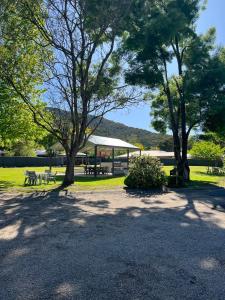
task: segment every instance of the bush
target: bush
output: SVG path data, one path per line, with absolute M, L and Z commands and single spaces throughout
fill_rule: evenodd
M 141 156 L 143 157 L 134 158 L 132 161 L 132 167 L 130 168 L 128 176 L 126 177 L 124 182 L 127 187 L 132 188 L 139 188 L 143 189 L 160 188 L 167 183 L 167 179 L 166 181 L 166 176 L 163 170 L 159 159 L 150 157 L 148 156 Z
M 204 159 L 210 161 L 212 161 L 221 160 L 224 153 L 224 149 L 219 146 L 221 145 L 218 145 L 210 141 L 202 141 L 194 143 L 194 144 L 190 152 L 191 155 L 195 158 L 200 159 Z
M 36 156 L 34 148 L 35 148 L 35 143 L 32 141 L 26 141 L 28 142 L 23 141 L 19 141 L 13 146 L 12 151 L 13 153 L 14 151 L 14 156 L 35 157 L 33 156 Z

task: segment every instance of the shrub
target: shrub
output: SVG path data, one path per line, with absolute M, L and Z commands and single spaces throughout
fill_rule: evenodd
M 220 160 L 222 157 L 224 153 L 224 149 L 221 148 L 220 145 L 218 145 L 210 141 L 199 141 L 201 142 L 196 142 L 193 146 L 190 152 L 191 155 L 195 158 L 200 159 L 204 159 L 209 161 L 213 161 Z
M 21 156 L 28 157 L 32 157 L 36 155 L 35 152 L 34 147 L 35 149 L 35 143 L 32 141 L 18 141 L 13 147 L 12 152 L 14 152 L 14 156 Z
M 125 185 L 130 188 L 140 188 L 144 189 L 159 188 L 166 184 L 166 176 L 163 170 L 159 159 L 150 157 L 148 156 L 141 156 L 143 157 L 134 158 L 131 163 L 132 163 L 132 167 L 130 168 L 128 176 L 125 179 Z

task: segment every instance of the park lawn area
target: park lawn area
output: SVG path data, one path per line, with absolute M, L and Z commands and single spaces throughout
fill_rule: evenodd
M 225 177 L 223 176 L 218 176 L 208 175 L 207 172 L 207 167 L 205 166 L 192 166 L 191 169 L 191 180 L 190 187 L 198 187 L 211 184 L 212 185 L 220 186 L 225 187 Z M 169 175 L 170 171 L 173 168 L 170 166 L 165 166 L 164 169 L 167 175 Z
M 56 184 L 54 183 L 50 183 L 47 185 L 42 184 L 42 185 L 24 187 L 24 173 L 27 169 L 36 171 L 37 172 L 43 172 L 49 167 L 30 167 L 28 168 L 0 168 L 0 190 L 19 190 L 28 192 L 31 191 L 49 190 L 54 189 L 60 186 L 65 168 L 61 167 L 57 167 L 52 169 L 53 172 L 58 172 L 57 180 Z M 79 190 L 99 190 L 121 188 L 124 186 L 124 177 L 108 177 L 100 178 L 102 177 L 95 178 L 76 176 L 75 180 L 75 184 L 69 188 L 74 191 Z M 191 167 L 191 182 L 190 186 L 195 188 L 210 184 L 225 187 L 225 177 L 217 176 L 207 175 L 206 171 L 207 167 L 201 167 Z M 167 175 L 169 175 L 169 171 L 174 167 L 168 166 L 164 167 L 164 169 Z
M 0 190 L 10 189 L 11 190 L 33 191 L 50 190 L 59 187 L 61 183 L 63 178 L 63 174 L 65 173 L 65 167 L 53 167 L 52 170 L 53 173 L 56 172 L 59 174 L 56 178 L 56 184 L 52 182 L 47 185 L 45 184 L 33 186 L 28 186 L 24 187 L 24 178 L 25 178 L 24 174 L 26 170 L 39 172 L 43 172 L 49 168 L 47 167 L 28 167 L 24 168 L 0 168 Z M 122 187 L 124 184 L 124 177 L 108 177 L 100 178 L 102 177 L 95 178 L 76 176 L 75 179 L 75 185 L 69 188 L 75 191 L 76 190 L 86 190 L 105 189 L 109 189 L 118 187 Z M 82 171 L 83 169 L 78 170 Z

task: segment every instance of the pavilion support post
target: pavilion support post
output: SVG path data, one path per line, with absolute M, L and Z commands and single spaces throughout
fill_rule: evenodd
M 102 165 L 102 152 L 100 151 L 99 155 L 100 153 L 100 168 Z
M 95 149 L 94 164 L 94 176 L 97 177 L 97 146 L 96 144 Z
M 130 153 L 129 149 L 127 149 L 127 168 L 129 171 L 129 153 Z
M 142 154 L 142 150 L 140 148 L 140 157 Z
M 112 174 L 114 177 L 114 168 L 115 154 L 115 150 L 113 146 L 112 151 Z

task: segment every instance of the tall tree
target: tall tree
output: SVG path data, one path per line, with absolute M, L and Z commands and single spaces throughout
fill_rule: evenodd
M 2 76 L 12 87 L 32 112 L 36 123 L 55 136 L 65 150 L 67 158 L 67 167 L 63 185 L 68 185 L 74 182 L 74 166 L 76 153 L 84 147 L 89 135 L 93 133 L 106 113 L 114 109 L 122 108 L 130 101 L 134 101 L 132 89 L 128 91 L 119 77 L 120 65 L 118 57 L 114 55 L 114 51 L 119 45 L 129 13 L 132 1 L 126 0 L 92 0 L 56 0 L 36 1 L 22 0 L 12 2 L 10 16 L 8 8 L 7 15 L 9 20 L 10 28 L 3 37 L 4 41 L 4 57 L 0 62 L 2 69 Z M 34 75 L 44 82 L 45 96 L 52 107 L 52 116 L 50 120 L 33 105 L 34 98 L 29 87 L 34 84 L 30 80 Z M 30 38 L 25 31 L 18 27 L 18 22 L 34 31 L 34 35 Z M 31 61 L 30 59 L 36 51 L 43 54 L 39 61 Z M 26 68 L 21 67 L 21 62 L 24 64 L 32 62 L 32 67 Z M 18 76 L 17 68 L 22 68 L 23 72 L 22 76 Z M 15 44 L 22 46 L 15 49 Z M 17 19 L 13 18 L 15 10 Z M 16 35 L 19 30 L 19 40 Z M 36 80 L 36 86 L 41 84 Z M 25 46 L 28 41 L 29 49 Z
M 4 148 L 10 150 L 12 146 L 16 143 L 20 141 L 24 143 L 35 141 L 37 142 L 42 140 L 46 134 L 45 130 L 35 124 L 33 120 L 32 114 L 28 108 L 21 100 L 16 98 L 14 91 L 5 84 L 0 81 L 0 145 Z
M 127 82 L 137 85 L 143 85 L 153 90 L 151 94 L 152 104 L 153 125 L 158 131 L 165 132 L 168 128 L 173 132 L 174 150 L 178 173 L 183 179 L 183 181 L 188 181 L 190 177 L 190 171 L 187 157 L 188 143 L 188 139 L 192 129 L 203 124 L 204 118 L 211 108 L 219 103 L 224 96 L 224 87 L 225 79 L 224 64 L 220 59 L 221 54 L 224 50 L 215 51 L 214 41 L 215 37 L 215 30 L 211 29 L 206 35 L 198 35 L 196 32 L 196 22 L 203 3 L 199 0 L 177 0 L 155 1 L 146 0 L 148 1 L 139 1 L 140 9 L 134 16 L 134 26 L 130 30 L 125 42 L 125 50 L 132 54 L 128 56 L 130 65 L 130 69 L 127 75 Z M 171 73 L 171 66 L 176 68 L 176 72 Z
M 39 128 L 34 122 L 34 115 L 33 110 L 37 110 L 41 114 L 45 115 L 49 119 L 49 115 L 45 110 L 45 105 L 40 98 L 41 92 L 39 87 L 42 83 L 42 76 L 44 68 L 43 58 L 50 52 L 45 51 L 41 51 L 41 48 L 35 46 L 33 40 L 39 36 L 37 30 L 26 21 L 22 19 L 20 15 L 22 8 L 17 2 L 9 0 L 2 0 L 0 4 L 0 135 L 3 146 L 9 147 L 13 144 L 20 140 L 24 142 L 28 140 L 37 140 L 43 137 L 44 132 L 43 128 Z M 30 107 L 23 101 L 20 92 L 22 91 L 31 96 Z M 10 82 L 14 79 L 14 85 Z

